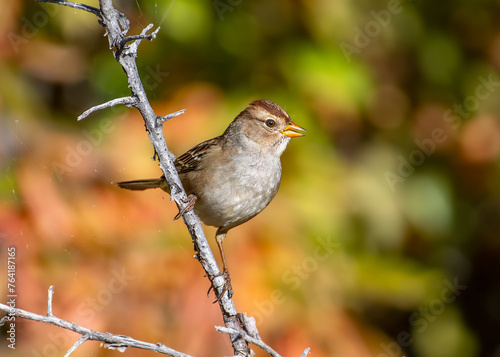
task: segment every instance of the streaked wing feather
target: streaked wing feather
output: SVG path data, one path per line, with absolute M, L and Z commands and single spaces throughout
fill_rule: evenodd
M 195 146 L 183 154 L 176 158 L 175 162 L 175 166 L 179 174 L 185 173 L 198 170 L 202 159 L 210 150 L 212 147 L 217 146 L 220 140 L 220 136 L 203 142 Z

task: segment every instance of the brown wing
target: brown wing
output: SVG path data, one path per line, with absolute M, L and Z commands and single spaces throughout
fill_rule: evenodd
M 174 163 L 177 170 L 179 174 L 185 173 L 198 170 L 202 159 L 213 147 L 218 145 L 220 141 L 220 136 L 203 142 L 195 146 L 183 154 L 176 158 Z

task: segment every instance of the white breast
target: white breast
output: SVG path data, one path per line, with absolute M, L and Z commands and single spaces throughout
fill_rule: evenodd
M 195 206 L 195 211 L 204 223 L 210 226 L 231 228 L 243 223 L 255 216 L 267 206 L 277 193 L 281 178 L 281 166 L 279 157 L 262 157 L 258 158 L 242 155 L 230 157 L 226 163 L 210 173 L 209 187 L 199 196 Z

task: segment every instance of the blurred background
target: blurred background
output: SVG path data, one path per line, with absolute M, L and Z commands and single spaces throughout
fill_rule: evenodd
M 309 346 L 312 356 L 500 357 L 500 239 L 500 116 L 500 2 L 495 0 L 430 2 L 399 0 L 229 1 L 162 0 L 120 1 L 114 3 L 131 21 L 131 34 L 138 34 L 149 22 L 161 27 L 157 40 L 140 44 L 137 62 L 151 103 L 159 116 L 185 108 L 187 113 L 166 123 L 164 130 L 169 147 L 176 156 L 203 140 L 219 135 L 239 112 L 253 99 L 268 98 L 285 108 L 296 123 L 308 129 L 307 137 L 292 140 L 283 156 L 283 178 L 280 192 L 267 209 L 253 220 L 229 232 L 225 245 L 238 310 L 256 318 L 262 339 L 284 356 L 298 356 Z M 172 221 L 177 209 L 163 191 L 131 192 L 118 189 L 113 182 L 161 175 L 137 110 L 120 107 L 101 111 L 78 123 L 76 117 L 91 106 L 129 94 L 124 73 L 111 54 L 96 17 L 82 11 L 28 1 L 3 1 L 0 24 L 0 295 L 7 302 L 7 248 L 16 247 L 16 306 L 44 315 L 48 286 L 55 285 L 54 314 L 89 328 L 161 343 L 194 356 L 231 356 L 230 340 L 213 329 L 223 323 L 219 309 L 206 294 L 209 285 L 194 254 L 189 234 L 181 221 Z M 8 348 L 6 325 L 0 329 L 0 355 L 62 357 L 79 336 L 61 329 L 29 321 L 16 321 L 16 350 Z M 121 354 L 101 348 L 98 342 L 87 342 L 71 356 L 153 356 L 153 352 L 129 349 Z M 215 228 L 204 229 L 214 250 Z M 254 347 L 258 357 L 266 355 Z

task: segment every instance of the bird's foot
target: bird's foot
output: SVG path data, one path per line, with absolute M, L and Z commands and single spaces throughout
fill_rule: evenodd
M 232 298 L 233 294 L 233 291 L 231 283 L 230 275 L 228 270 L 224 270 L 224 271 L 219 273 L 215 275 L 209 276 L 209 278 L 212 283 L 210 287 L 207 292 L 207 297 L 212 289 L 215 291 L 216 299 L 213 303 L 219 301 L 219 303 L 226 292 L 228 293 L 228 299 Z M 213 281 L 216 277 L 220 277 L 218 276 L 223 276 L 225 281 L 224 285 L 221 287 L 223 288 L 219 295 L 218 293 L 217 295 L 217 290 L 214 288 Z M 221 286 L 217 287 L 215 288 L 221 288 L 219 287 Z
M 194 207 L 195 203 L 197 199 L 197 196 L 193 194 L 190 194 L 187 198 L 186 206 L 185 206 L 181 209 L 179 211 L 175 217 L 174 216 L 174 220 L 178 220 L 181 217 L 187 212 L 192 210 Z

